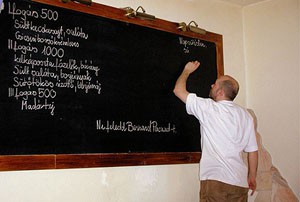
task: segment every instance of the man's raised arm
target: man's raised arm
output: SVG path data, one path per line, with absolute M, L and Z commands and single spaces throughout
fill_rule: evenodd
M 185 66 L 184 70 L 183 71 L 177 80 L 173 91 L 176 96 L 185 103 L 186 103 L 186 100 L 189 93 L 186 88 L 186 83 L 189 76 L 192 73 L 200 66 L 200 62 L 196 61 L 192 62 L 188 62 Z

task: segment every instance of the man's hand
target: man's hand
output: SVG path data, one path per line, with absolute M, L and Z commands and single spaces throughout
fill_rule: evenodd
M 200 62 L 196 61 L 190 61 L 192 62 L 188 62 L 185 66 L 185 69 L 183 69 L 187 71 L 187 73 L 191 74 L 192 73 L 200 66 Z
M 256 189 L 256 178 L 253 176 L 249 176 L 248 179 L 248 183 L 249 189 L 251 189 L 252 190 L 251 195 L 251 197 L 254 193 Z

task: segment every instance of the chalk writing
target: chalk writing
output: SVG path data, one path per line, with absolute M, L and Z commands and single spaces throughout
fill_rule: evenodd
M 66 29 L 66 34 L 77 37 L 85 39 L 88 39 L 88 34 L 84 32 L 82 28 L 80 27 L 76 27 L 72 29 Z
M 21 109 L 22 110 L 38 111 L 39 110 L 49 110 L 51 115 L 55 115 L 54 114 L 55 107 L 54 102 L 50 103 L 49 104 L 47 99 L 45 99 L 41 100 L 36 98 L 33 98 L 33 100 L 30 104 L 30 102 L 26 100 L 22 100 Z
M 105 131 L 108 133 L 111 131 L 127 132 L 132 133 L 136 132 L 157 133 L 171 133 L 175 134 L 176 132 L 176 128 L 175 124 L 167 123 L 166 125 L 162 125 L 157 122 L 159 121 L 155 121 L 151 120 L 146 125 L 133 123 L 132 121 L 112 121 L 106 120 L 108 121 L 104 121 L 100 120 L 96 120 L 96 129 L 98 130 Z
M 19 51 L 21 51 L 21 53 L 25 54 L 33 52 L 33 53 L 37 53 L 38 52 L 38 48 L 33 46 L 32 47 L 30 43 L 27 45 L 22 45 L 17 43 L 17 41 L 14 41 L 9 39 L 8 42 L 8 49 L 12 49 L 14 52 Z
M 208 48 L 207 47 L 205 43 L 204 43 L 199 39 L 185 39 L 181 37 L 179 37 L 179 44 L 184 46 L 183 49 L 184 53 L 189 53 L 189 47 L 193 46 L 198 47 Z
M 76 59 L 72 58 L 72 54 L 66 54 L 75 49 L 79 48 L 82 41 L 87 40 L 89 36 L 82 27 L 65 27 L 57 23 L 59 18 L 59 14 L 56 10 L 43 8 L 35 9 L 29 3 L 26 7 L 19 8 L 17 3 L 8 2 L 8 13 L 11 17 L 13 21 L 14 35 L 8 39 L 7 44 L 8 50 L 13 51 L 13 57 L 14 64 L 12 72 L 13 76 L 11 85 L 8 89 L 8 96 L 21 102 L 20 107 L 22 111 L 49 111 L 51 115 L 54 115 L 55 109 L 55 103 L 59 88 L 71 89 L 76 93 L 83 92 L 86 94 L 93 92 L 100 94 L 102 89 L 101 83 L 98 79 L 100 67 L 94 63 L 92 59 Z M 54 26 L 49 21 L 55 22 Z
M 29 35 L 20 31 L 16 31 L 15 34 L 15 36 L 16 40 L 20 41 L 24 41 L 30 43 L 43 43 L 49 45 L 73 47 L 77 48 L 80 46 L 79 42 L 75 41 L 71 41 L 68 37 L 64 39 L 65 38 L 57 39 L 56 37 L 50 36 L 50 38 L 46 38 L 39 35 L 40 34 Z
M 28 5 L 28 9 L 23 9 L 17 8 L 16 4 L 14 3 L 11 4 L 9 1 L 8 6 L 8 14 L 9 14 L 13 16 L 12 18 L 15 19 L 16 16 L 19 16 L 23 18 L 24 19 L 26 19 L 28 17 L 39 18 L 39 13 L 36 11 L 31 9 L 31 5 Z

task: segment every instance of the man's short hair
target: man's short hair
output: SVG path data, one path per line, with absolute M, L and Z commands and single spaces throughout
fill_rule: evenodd
M 239 85 L 237 81 L 233 78 L 227 75 L 223 76 L 225 77 L 224 80 L 221 81 L 221 87 L 224 91 L 226 97 L 231 100 L 233 101 L 237 95 L 239 90 Z

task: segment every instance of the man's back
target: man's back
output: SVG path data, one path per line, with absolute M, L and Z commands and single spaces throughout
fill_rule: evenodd
M 210 99 L 205 99 L 197 97 L 195 94 L 190 94 L 187 99 L 186 108 L 187 106 L 187 112 L 197 117 L 201 125 L 201 135 L 202 155 L 200 165 L 200 180 L 212 179 L 239 186 L 246 187 L 248 186 L 247 179 L 247 168 L 241 157 L 241 152 L 245 151 L 247 152 L 257 149 L 255 138 L 250 138 L 255 136 L 253 121 L 251 115 L 243 108 L 231 101 L 224 100 L 216 102 Z

